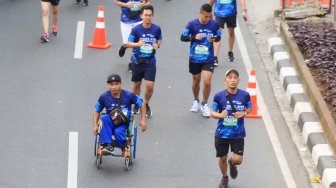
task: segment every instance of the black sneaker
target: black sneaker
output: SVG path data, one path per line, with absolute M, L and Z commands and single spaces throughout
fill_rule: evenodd
M 44 34 L 44 35 L 40 37 L 42 38 L 40 38 L 42 43 L 50 42 L 49 41 L 49 36 Z
M 132 112 L 134 114 L 139 114 L 139 107 L 136 105 L 134 105 Z
M 230 169 L 230 175 L 232 179 L 235 179 L 237 177 L 238 173 L 238 171 L 236 165 L 232 165 L 231 160 L 232 162 L 232 158 L 231 157 L 228 161 Z
M 103 148 L 102 151 L 102 155 L 110 155 L 114 154 L 114 149 L 112 145 L 110 144 L 109 144 Z
M 146 104 L 146 117 L 150 117 L 149 118 L 152 116 L 152 112 L 148 104 Z
M 126 49 L 127 49 L 124 44 L 122 45 L 121 45 L 118 53 L 120 57 L 123 57 L 125 54 Z
M 51 33 L 55 36 L 59 35 L 58 34 L 58 30 L 56 26 L 52 26 L 52 30 Z
M 227 176 L 226 177 L 222 177 L 220 184 L 219 183 L 219 188 L 227 188 L 228 186 L 228 184 L 229 180 Z
M 228 61 L 230 62 L 234 62 L 235 60 L 233 53 L 234 52 L 228 52 Z
M 88 2 L 85 2 L 84 0 L 83 4 L 84 6 L 88 6 Z
M 128 65 L 128 71 L 131 72 L 132 72 L 132 68 L 133 64 L 131 61 Z
M 73 3 L 78 4 L 81 2 L 76 0 L 76 1 Z
M 218 65 L 218 58 L 216 57 L 214 57 L 214 66 L 217 67 Z

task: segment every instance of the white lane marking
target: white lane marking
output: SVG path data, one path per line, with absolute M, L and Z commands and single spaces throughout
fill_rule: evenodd
M 77 25 L 76 38 L 75 49 L 74 54 L 74 58 L 76 59 L 80 59 L 82 58 L 83 46 L 84 34 L 85 22 L 83 21 L 78 21 Z
M 68 175 L 67 184 L 67 188 L 77 188 L 77 180 L 78 162 L 78 132 L 69 132 L 69 142 L 68 161 Z
M 257 83 L 257 91 L 259 108 L 263 116 L 263 120 L 274 150 L 281 170 L 287 185 L 287 187 L 294 188 L 298 187 L 297 186 L 294 180 L 291 172 L 288 166 L 288 164 L 284 155 L 284 153 L 281 147 L 280 142 L 272 121 L 269 114 L 268 115 L 268 110 L 263 98 Z M 238 23 L 237 22 L 236 34 L 237 42 L 241 52 L 244 64 L 245 64 L 246 70 L 247 75 L 249 75 L 249 72 L 252 68 L 252 64 L 246 48 L 246 46 L 242 36 L 240 28 Z

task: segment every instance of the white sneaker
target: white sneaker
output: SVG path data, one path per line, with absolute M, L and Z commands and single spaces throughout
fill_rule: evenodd
M 190 109 L 191 112 L 198 112 L 199 108 L 199 102 L 196 100 L 194 100 L 191 108 Z
M 210 110 L 207 104 L 203 104 L 205 105 L 201 105 L 201 109 L 203 113 L 203 116 L 206 117 L 210 117 Z

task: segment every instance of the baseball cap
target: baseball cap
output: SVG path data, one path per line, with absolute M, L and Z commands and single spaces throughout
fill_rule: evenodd
M 108 76 L 107 79 L 107 83 L 114 82 L 121 82 L 121 77 L 117 74 L 112 74 Z
M 226 77 L 231 73 L 235 73 L 239 78 L 239 74 L 237 70 L 235 69 L 230 69 L 225 73 L 225 77 Z

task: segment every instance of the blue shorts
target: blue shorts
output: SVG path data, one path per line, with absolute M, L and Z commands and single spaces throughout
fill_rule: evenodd
M 155 82 L 156 70 L 156 64 L 146 63 L 141 63 L 137 64 L 133 63 L 132 68 L 132 77 L 131 81 L 134 82 L 140 82 L 142 79 Z

